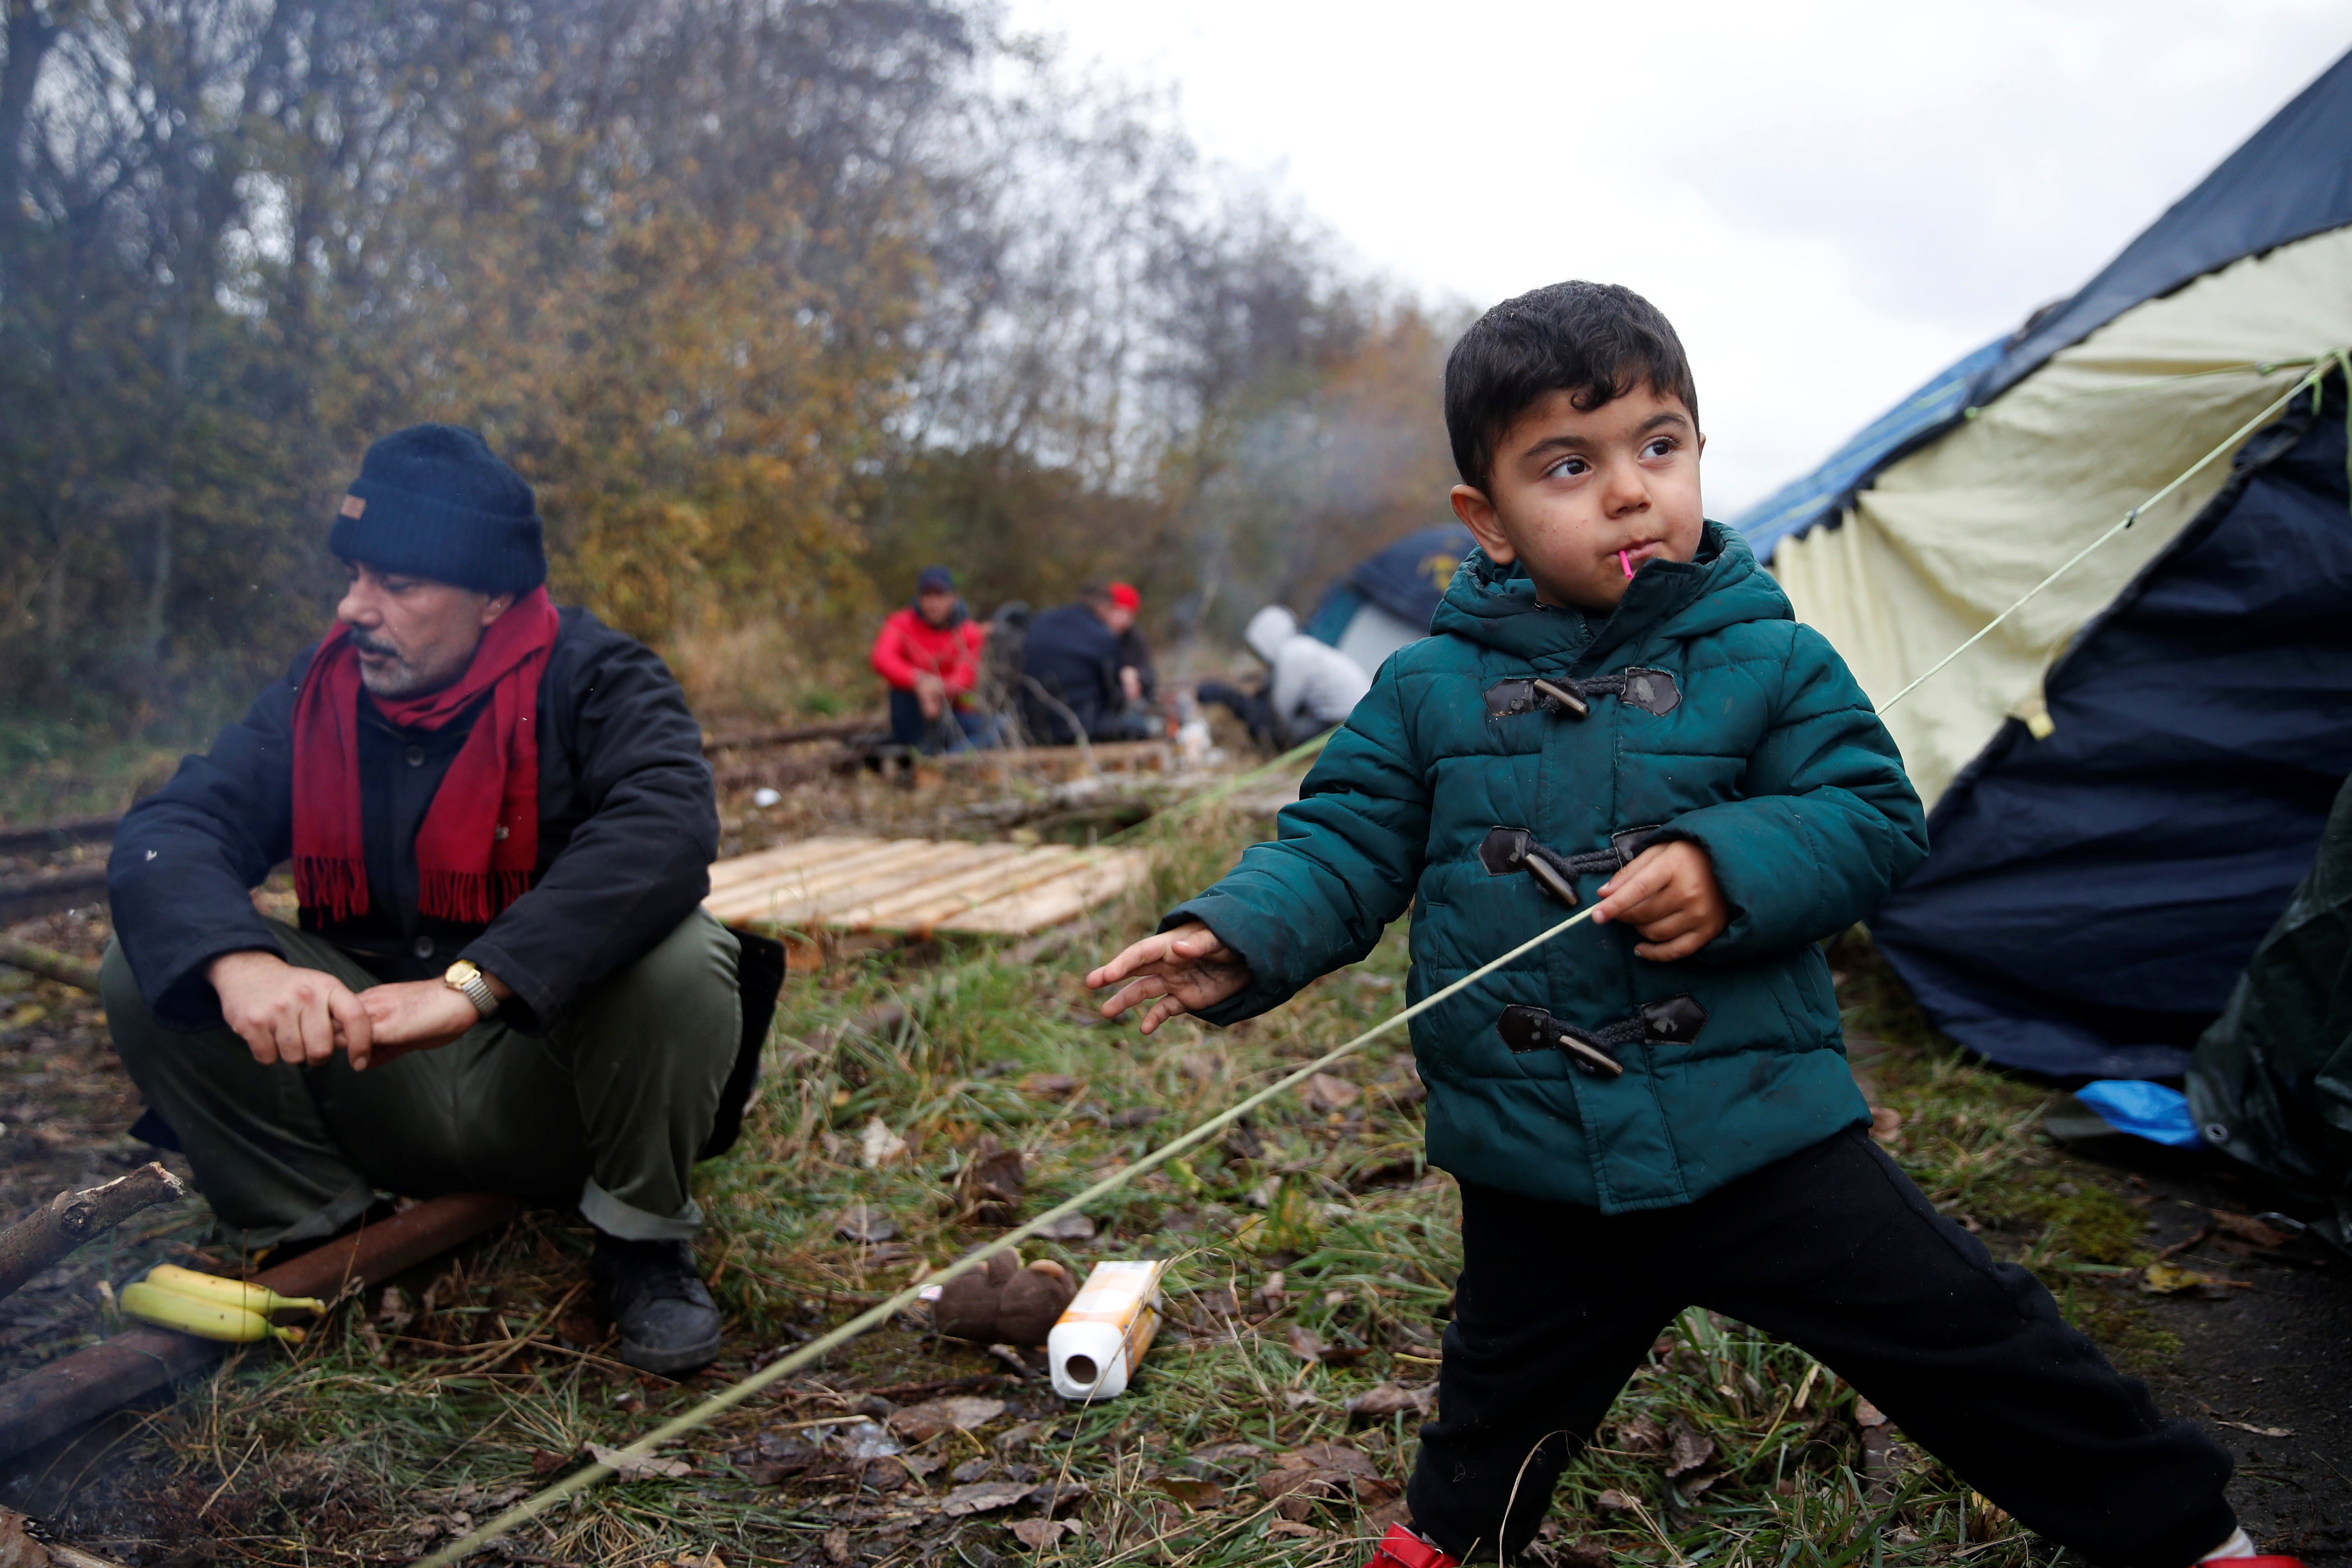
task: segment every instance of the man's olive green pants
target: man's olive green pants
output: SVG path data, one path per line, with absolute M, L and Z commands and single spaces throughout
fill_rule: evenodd
M 104 1007 L 118 1052 L 150 1104 L 177 1134 L 201 1190 L 225 1228 L 250 1248 L 331 1235 L 366 1210 L 379 1190 L 418 1198 L 452 1191 L 497 1191 L 531 1199 L 572 1199 L 598 1230 L 630 1240 L 688 1239 L 703 1218 L 688 1188 L 690 1167 L 709 1135 L 741 1037 L 737 938 L 699 909 L 646 955 L 586 993 L 545 1036 L 528 1036 L 493 1018 L 438 1049 L 415 1051 L 357 1073 L 341 1052 L 318 1066 L 260 1065 L 234 1031 L 180 1032 L 155 1022 L 117 944 L 110 947 L 100 973 Z M 275 931 L 289 963 L 332 973 L 356 992 L 381 982 L 325 939 L 279 924 Z

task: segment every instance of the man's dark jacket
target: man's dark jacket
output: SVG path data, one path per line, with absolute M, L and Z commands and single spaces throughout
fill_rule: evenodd
M 1079 601 L 1036 615 L 1026 630 L 1023 658 L 1024 672 L 1075 716 L 1090 739 L 1106 739 L 1106 722 L 1123 710 L 1124 695 L 1118 682 L 1120 638 L 1091 606 Z M 1025 685 L 1020 694 L 1024 728 L 1037 740 L 1049 744 L 1075 743 L 1068 721 L 1055 707 Z
M 353 921 L 323 926 L 306 910 L 303 920 L 385 982 L 435 978 L 463 956 L 514 988 L 505 1016 L 523 1029 L 544 1030 L 588 987 L 646 953 L 707 895 L 718 830 L 712 780 L 685 696 L 657 655 L 579 608 L 565 608 L 539 695 L 539 858 L 534 886 L 485 927 L 421 916 L 414 847 L 428 805 L 484 704 L 435 732 L 394 727 L 362 692 L 358 738 L 370 910 Z M 115 930 L 143 994 L 160 1022 L 190 1030 L 220 1026 L 222 1014 L 205 972 L 212 960 L 235 950 L 282 951 L 247 893 L 291 854 L 292 710 L 314 646 L 201 756 L 188 756 L 166 788 L 135 806 L 118 830 L 108 872 Z

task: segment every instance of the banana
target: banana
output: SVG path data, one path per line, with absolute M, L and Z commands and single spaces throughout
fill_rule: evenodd
M 297 1343 L 303 1338 L 299 1330 L 274 1328 L 262 1314 L 241 1307 L 184 1294 L 144 1280 L 126 1285 L 119 1295 L 122 1310 L 139 1321 L 207 1339 L 236 1343 L 253 1343 L 271 1335 Z
M 146 1282 L 173 1292 L 268 1315 L 278 1310 L 301 1310 L 322 1314 L 326 1304 L 315 1298 L 285 1298 L 263 1286 L 206 1274 L 166 1264 L 153 1267 L 145 1277 Z

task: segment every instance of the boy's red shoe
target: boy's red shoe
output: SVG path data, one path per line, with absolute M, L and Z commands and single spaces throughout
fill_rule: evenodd
M 1391 1524 L 1363 1568 L 1457 1568 L 1456 1561 L 1402 1525 Z

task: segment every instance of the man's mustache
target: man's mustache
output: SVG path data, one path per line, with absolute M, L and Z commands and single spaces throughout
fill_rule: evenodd
M 359 651 L 373 655 L 399 658 L 402 652 L 395 645 L 363 629 L 355 627 L 349 632 L 349 641 Z

